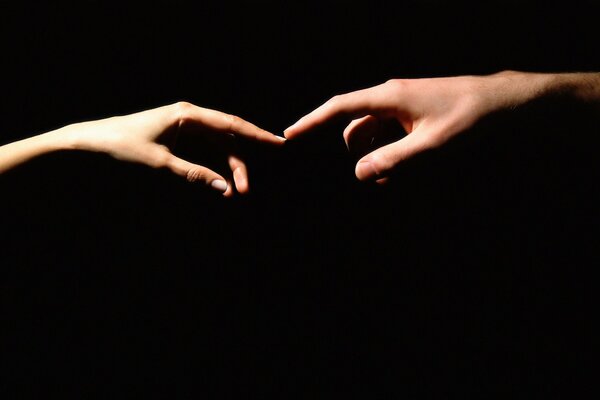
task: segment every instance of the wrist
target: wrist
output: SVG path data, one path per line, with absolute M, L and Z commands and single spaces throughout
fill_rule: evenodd
M 530 72 L 512 71 L 501 71 L 488 77 L 491 80 L 492 94 L 498 104 L 497 108 L 504 109 L 513 109 L 521 106 L 540 98 L 545 97 L 555 91 L 558 79 L 557 74 L 534 73 Z
M 74 150 L 78 148 L 75 132 L 69 125 L 61 128 L 35 136 L 29 139 L 36 141 L 38 146 L 43 153 L 65 150 Z
M 600 102 L 600 73 L 541 73 L 510 71 L 503 71 L 488 77 L 494 82 L 495 90 L 497 97 L 503 99 L 503 106 L 513 108 L 535 100 L 549 97 L 569 99 L 584 102 Z
M 57 150 L 89 150 L 88 147 L 83 139 L 82 132 L 82 123 L 74 123 L 76 124 L 71 124 L 54 131 L 47 133 L 51 136 L 51 140 L 56 149 Z

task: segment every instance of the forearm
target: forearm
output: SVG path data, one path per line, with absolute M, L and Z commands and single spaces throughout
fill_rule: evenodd
M 566 73 L 562 74 L 556 74 L 555 79 L 551 87 L 553 89 L 558 93 L 571 97 L 579 101 L 600 106 L 600 73 Z
M 488 88 L 486 102 L 493 109 L 515 108 L 535 100 L 547 98 L 561 98 L 579 103 L 600 106 L 600 73 L 537 73 L 510 71 L 504 71 L 487 77 Z
M 72 141 L 72 133 L 66 128 L 62 128 L 56 130 L 4 145 L 0 147 L 0 174 L 5 172 L 27 162 L 32 159 L 39 156 L 56 151 L 69 149 L 73 148 Z

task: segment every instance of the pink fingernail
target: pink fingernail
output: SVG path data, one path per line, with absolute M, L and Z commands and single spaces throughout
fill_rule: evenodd
M 211 187 L 221 192 L 225 192 L 226 191 L 228 186 L 226 182 L 224 180 L 216 179 L 211 182 Z
M 363 180 L 367 180 L 377 176 L 378 175 L 377 171 L 374 166 L 370 161 L 366 160 L 365 161 L 361 161 L 357 164 L 355 172 L 358 179 Z

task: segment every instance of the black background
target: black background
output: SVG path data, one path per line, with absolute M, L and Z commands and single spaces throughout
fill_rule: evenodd
M 253 192 L 248 197 L 224 200 L 165 172 L 122 163 L 101 155 L 66 153 L 47 155 L 1 177 L 2 384 L 5 392 L 59 394 L 72 397 L 160 394 L 176 398 L 234 394 L 243 399 L 268 395 L 328 398 L 340 393 L 418 397 L 430 394 L 554 395 L 562 388 L 590 388 L 595 355 L 591 352 L 592 323 L 596 315 L 593 270 L 598 266 L 598 114 L 594 111 L 558 103 L 533 105 L 508 115 L 492 117 L 446 147 L 404 164 L 391 184 L 380 189 L 354 179 L 354 160 L 346 153 L 341 134 L 344 125 L 331 124 L 277 152 L 250 145 L 247 150 Z M 361 2 L 356 4 L 221 2 L 107 5 L 102 2 L 81 2 L 76 8 L 57 5 L 2 7 L 2 144 L 74 122 L 130 113 L 180 100 L 233 113 L 277 133 L 333 95 L 375 85 L 390 79 L 490 73 L 506 69 L 538 71 L 599 71 L 597 2 L 487 2 L 477 5 L 433 1 Z

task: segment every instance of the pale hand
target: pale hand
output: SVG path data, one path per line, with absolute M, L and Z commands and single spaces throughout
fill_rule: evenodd
M 173 104 L 129 115 L 73 124 L 57 130 L 29 138 L 0 147 L 0 173 L 39 155 L 52 151 L 70 149 L 106 153 L 120 160 L 143 164 L 155 168 L 165 168 L 191 182 L 203 183 L 227 197 L 234 195 L 234 187 L 241 195 L 249 191 L 247 166 L 236 151 L 234 144 L 236 137 L 272 145 L 281 145 L 285 140 L 266 131 L 236 116 L 209 109 L 198 107 L 186 102 Z M 224 152 L 231 172 L 232 179 L 226 178 L 205 166 L 192 163 L 172 154 L 172 148 L 180 135 L 206 135 L 209 134 L 222 136 L 222 142 L 230 142 L 231 146 L 222 146 L 208 150 Z

